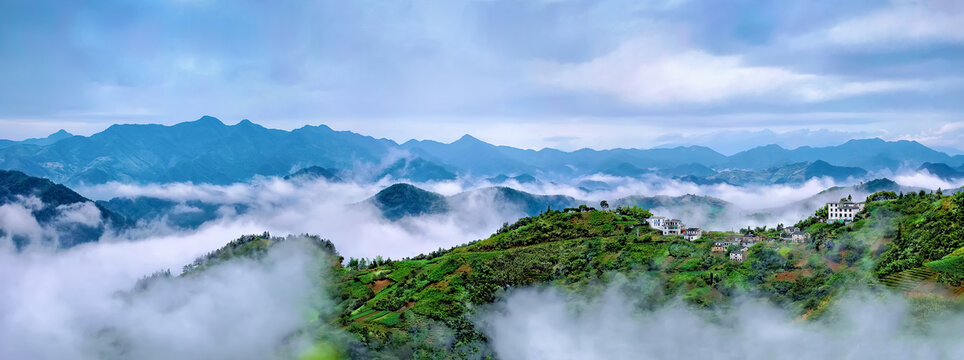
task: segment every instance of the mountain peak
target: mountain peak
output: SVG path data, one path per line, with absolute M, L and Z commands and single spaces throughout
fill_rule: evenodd
M 49 139 L 59 139 L 71 137 L 74 135 L 70 133 L 63 129 L 61 129 L 56 132 L 52 134 L 47 137 Z
M 484 142 L 468 134 L 466 134 L 454 142 L 453 143 L 453 144 L 458 143 L 484 143 Z
M 248 119 L 244 119 L 235 125 L 236 126 L 244 128 L 263 128 L 261 125 L 254 123 Z
M 873 137 L 875 138 L 859 139 L 853 139 L 849 140 L 844 144 L 881 144 L 886 143 L 886 141 L 878 137 Z
M 195 124 L 214 125 L 225 125 L 222 121 L 215 117 L 214 117 L 206 115 L 193 122 L 188 122 L 191 123 Z

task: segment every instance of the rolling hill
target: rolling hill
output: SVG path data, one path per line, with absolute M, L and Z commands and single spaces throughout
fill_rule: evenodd
M 324 336 L 316 337 L 327 349 L 356 358 L 474 358 L 498 355 L 490 346 L 485 323 L 476 320 L 494 304 L 519 289 L 563 289 L 576 299 L 597 297 L 611 287 L 641 300 L 633 311 L 643 312 L 682 302 L 690 310 L 712 317 L 734 308 L 734 299 L 762 298 L 796 317 L 796 322 L 839 322 L 838 301 L 857 289 L 878 298 L 886 294 L 905 294 L 910 319 L 921 324 L 957 312 L 962 276 L 962 243 L 956 232 L 934 237 L 939 225 L 960 221 L 958 208 L 964 205 L 964 195 L 915 194 L 872 201 L 853 225 L 818 222 L 812 218 L 798 223 L 810 237 L 804 244 L 783 240 L 757 242 L 743 249 L 734 245 L 723 251 L 713 249 L 716 243 L 732 237 L 733 233 L 708 232 L 699 241 L 686 241 L 677 236 L 663 236 L 643 223 L 649 212 L 622 207 L 613 211 L 549 211 L 505 225 L 490 237 L 451 248 L 404 259 L 350 259 L 333 265 L 329 297 L 336 303 L 336 310 L 312 322 L 336 324 L 350 335 L 346 344 L 334 345 Z M 195 262 L 189 269 L 188 274 L 240 257 L 259 257 L 275 245 L 288 239 L 263 236 L 245 236 Z M 753 229 L 763 239 L 780 237 L 780 230 Z M 332 244 L 313 237 L 316 246 L 337 257 Z M 934 221 L 935 226 L 908 228 L 920 216 Z M 745 251 L 746 260 L 732 260 L 726 253 Z M 887 186 L 883 181 L 865 187 Z

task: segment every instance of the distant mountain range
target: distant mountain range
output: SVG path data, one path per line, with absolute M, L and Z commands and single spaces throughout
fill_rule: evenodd
M 246 120 L 234 125 L 226 125 L 216 118 L 205 116 L 198 120 L 170 126 L 156 125 L 115 125 L 89 137 L 71 135 L 62 131 L 43 139 L 0 142 L 0 168 L 14 170 L 68 184 L 98 184 L 113 181 L 141 183 L 182 182 L 223 184 L 248 180 L 255 176 L 286 176 L 307 168 L 317 167 L 326 169 L 339 178 L 357 181 L 373 181 L 386 178 L 418 182 L 450 180 L 460 176 L 489 180 L 496 184 L 512 179 L 520 182 L 563 181 L 594 174 L 632 177 L 649 176 L 674 177 L 701 183 L 728 183 L 733 184 L 799 182 L 815 177 L 860 178 L 873 171 L 925 168 L 940 176 L 964 177 L 964 155 L 950 156 L 913 141 L 886 141 L 879 139 L 852 140 L 838 146 L 786 149 L 776 145 L 757 147 L 727 157 L 707 147 L 696 146 L 650 149 L 581 150 L 566 152 L 554 149 L 530 150 L 489 144 L 467 135 L 449 144 L 429 140 L 398 143 L 345 131 L 335 131 L 326 126 L 307 126 L 290 131 L 268 129 Z
M 733 185 L 770 184 L 798 183 L 814 178 L 831 178 L 838 182 L 850 179 L 858 179 L 869 174 L 866 170 L 856 167 L 845 167 L 835 166 L 821 160 L 811 162 L 803 162 L 785 165 L 757 171 L 747 170 L 725 170 L 708 176 L 702 177 L 690 175 L 679 178 L 699 184 L 727 183 Z

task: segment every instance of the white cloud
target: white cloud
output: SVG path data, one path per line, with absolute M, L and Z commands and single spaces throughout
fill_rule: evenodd
M 924 188 L 927 189 L 949 189 L 958 188 L 964 185 L 964 178 L 945 180 L 926 171 L 912 172 L 898 174 L 894 177 L 894 181 L 904 185 Z
M 212 268 L 200 274 L 174 280 L 161 279 L 142 291 L 127 294 L 139 278 L 162 269 L 171 269 L 176 275 L 183 265 L 231 240 L 236 234 L 255 231 L 242 225 L 210 224 L 196 231 L 131 241 L 124 239 L 85 244 L 61 251 L 35 247 L 22 252 L 0 250 L 0 309 L 0 359 L 151 359 L 196 358 L 218 359 L 271 358 L 287 343 L 297 349 L 300 345 L 298 332 L 310 318 L 305 316 L 310 306 L 322 306 L 317 293 L 322 277 L 316 272 L 323 268 L 297 243 L 286 243 L 273 249 L 264 261 L 239 261 Z
M 0 230 L 6 232 L 8 237 L 13 235 L 24 236 L 30 239 L 38 239 L 42 237 L 44 230 L 34 217 L 31 209 L 21 203 L 14 202 L 0 205 Z M 3 246 L 5 242 L 0 242 L 0 248 Z
M 870 45 L 890 47 L 914 44 L 925 44 L 938 42 L 953 43 L 964 43 L 964 6 L 960 2 L 950 1 L 895 1 L 889 6 L 874 12 L 842 22 L 826 30 L 822 35 L 831 42 L 842 45 Z
M 642 38 L 627 42 L 612 52 L 583 63 L 570 64 L 551 62 L 540 62 L 535 67 L 536 79 L 546 84 L 572 90 L 597 92 L 613 96 L 625 102 L 647 105 L 664 105 L 684 103 L 711 103 L 725 100 L 745 98 L 779 102 L 817 102 L 874 93 L 921 88 L 926 84 L 916 81 L 897 81 L 881 80 L 857 82 L 830 76 L 802 73 L 780 67 L 751 65 L 738 55 L 715 55 L 699 49 L 683 47 L 652 38 Z
M 63 223 L 77 223 L 91 227 L 95 227 L 101 224 L 101 213 L 94 203 L 89 201 L 57 206 L 56 210 L 59 212 L 58 222 Z
M 481 312 L 479 322 L 499 358 L 510 359 L 821 359 L 835 358 L 856 359 L 925 359 L 952 358 L 964 351 L 964 347 L 956 335 L 964 330 L 964 318 L 958 315 L 936 319 L 929 324 L 933 330 L 922 334 L 909 329 L 910 313 L 905 300 L 891 296 L 853 294 L 838 303 L 839 315 L 828 321 L 812 322 L 797 321 L 788 312 L 773 305 L 757 301 L 742 301 L 719 311 L 697 310 L 679 302 L 660 306 L 644 303 L 644 294 L 630 293 L 619 286 L 626 281 L 617 281 L 596 298 L 587 298 L 555 289 L 523 289 L 514 291 L 492 308 Z M 654 308 L 649 312 L 639 308 Z

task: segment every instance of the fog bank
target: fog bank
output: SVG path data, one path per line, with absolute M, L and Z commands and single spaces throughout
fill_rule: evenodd
M 194 233 L 127 241 L 90 243 L 59 251 L 35 248 L 25 252 L 1 251 L 0 257 L 0 323 L 0 359 L 152 359 L 197 358 L 214 359 L 271 358 L 286 346 L 299 347 L 307 343 L 297 341 L 311 306 L 315 306 L 320 282 L 318 259 L 304 243 L 286 242 L 274 247 L 262 261 L 247 260 L 231 261 L 184 278 L 159 278 L 142 290 L 132 291 L 138 279 L 159 270 L 170 269 L 176 274 L 196 257 L 227 243 L 222 226 L 207 226 Z
M 596 298 L 585 298 L 557 289 L 521 289 L 512 292 L 491 308 L 481 313 L 478 321 L 500 358 L 505 359 L 813 359 L 955 359 L 964 354 L 964 344 L 959 339 L 964 330 L 964 317 L 957 315 L 934 320 L 924 333 L 913 328 L 907 303 L 899 297 L 853 294 L 838 303 L 833 320 L 810 322 L 795 319 L 782 309 L 757 300 L 742 301 L 730 309 L 717 311 L 695 310 L 677 302 L 640 312 L 640 294 L 628 293 L 617 284 Z

